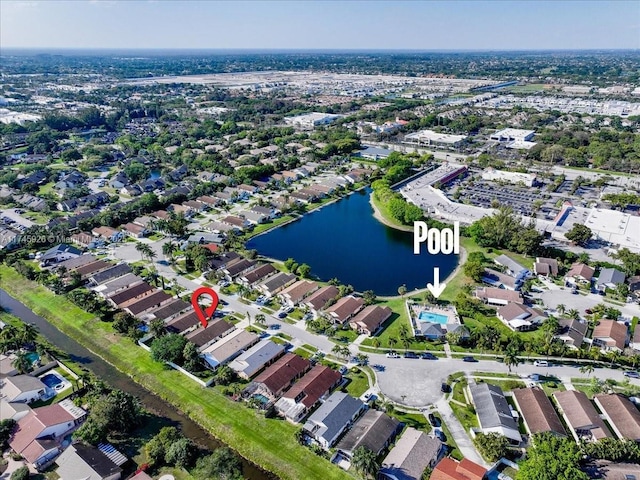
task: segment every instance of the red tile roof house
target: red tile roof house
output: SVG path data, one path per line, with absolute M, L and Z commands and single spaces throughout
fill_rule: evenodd
M 382 307 L 378 305 L 371 305 L 364 308 L 349 320 L 350 327 L 361 334 L 373 335 L 393 313 L 389 307 Z
M 287 353 L 268 367 L 253 380 L 243 392 L 243 397 L 248 399 L 256 395 L 263 395 L 269 399 L 269 403 L 262 406 L 265 408 L 272 402 L 278 399 L 285 390 L 286 390 L 311 367 L 310 361 L 292 353 Z
M 606 319 L 600 320 L 599 324 L 595 327 L 592 335 L 593 341 L 593 345 L 600 347 L 604 350 L 614 350 L 623 351 L 628 342 L 629 338 L 628 327 L 624 323 L 611 320 Z
M 320 365 L 316 365 L 297 382 L 276 402 L 275 406 L 276 410 L 288 420 L 296 423 L 302 420 L 311 409 L 322 399 L 326 398 L 332 389 L 338 385 L 342 380 L 342 376 L 336 371 L 326 366 Z
M 318 289 L 319 285 L 315 282 L 307 280 L 299 280 L 283 290 L 278 295 L 278 296 L 283 304 L 295 306 L 299 303 L 306 297 Z
M 580 263 L 575 263 L 567 273 L 565 277 L 565 281 L 572 284 L 587 283 L 591 282 L 595 273 L 595 269 L 584 264 Z
M 334 299 L 339 295 L 339 291 L 336 286 L 328 285 L 321 288 L 307 297 L 304 302 L 304 305 L 308 307 L 311 313 L 315 316 L 317 316 L 320 310 L 323 309 L 328 302 Z
M 435 466 L 430 476 L 430 480 L 482 480 L 488 471 L 485 468 L 465 458 L 459 462 L 449 457 L 445 457 Z
M 76 428 L 86 418 L 86 412 L 73 404 L 69 399 L 59 403 L 34 409 L 18 421 L 16 429 L 9 442 L 10 447 L 36 468 L 39 469 L 48 464 L 55 458 L 62 449 L 61 445 L 65 436 Z
M 347 321 L 363 308 L 364 304 L 364 300 L 350 295 L 340 299 L 332 306 L 325 310 L 325 315 L 335 323 L 343 324 Z

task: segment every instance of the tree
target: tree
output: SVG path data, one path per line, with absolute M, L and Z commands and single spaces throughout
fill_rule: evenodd
M 217 385 L 229 385 L 235 378 L 235 372 L 227 365 L 223 365 L 218 367 L 215 374 L 215 381 Z
M 388 343 L 390 348 L 393 349 L 394 345 L 396 345 L 398 341 L 395 337 L 389 337 L 388 339 Z
M 559 304 L 556 306 L 556 310 L 562 315 L 566 312 L 566 306 L 563 304 Z
M 579 223 L 575 223 L 569 231 L 565 233 L 565 237 L 569 240 L 579 245 L 584 246 L 588 243 L 591 238 L 593 233 L 591 229 L 584 225 Z
M 157 318 L 152 320 L 149 324 L 149 332 L 155 337 L 159 337 L 165 334 L 166 333 L 165 324 L 163 320 L 159 318 Z
M 364 290 L 362 297 L 365 305 L 371 305 L 375 303 L 377 299 L 375 292 L 372 290 L 366 290 L 365 292 Z
M 187 342 L 186 338 L 178 334 L 170 333 L 153 340 L 151 347 L 151 353 L 154 360 L 161 362 L 171 362 L 180 364 L 183 359 L 183 351 Z
M 93 403 L 89 416 L 82 426 L 74 433 L 74 437 L 82 440 L 90 444 L 96 444 L 107 439 L 110 434 L 126 434 L 138 427 L 141 423 L 143 418 L 143 411 L 138 398 L 116 389 L 107 394 L 99 396 Z
M 579 368 L 580 373 L 586 374 L 588 378 L 594 371 L 594 367 L 592 363 L 587 363 Z
M 170 465 L 174 465 L 179 468 L 188 468 L 192 466 L 197 454 L 197 448 L 193 442 L 186 438 L 180 438 L 169 446 L 165 454 L 165 462 Z
M 300 265 L 299 265 L 296 271 L 298 275 L 299 275 L 303 278 L 308 278 L 310 274 L 311 268 L 310 266 L 305 263 L 304 263 Z
M 402 284 L 398 289 L 398 293 L 403 299 L 406 294 L 408 290 L 407 289 L 406 285 Z
M 568 317 L 575 320 L 578 320 L 580 317 L 579 311 L 575 309 L 571 309 L 567 312 L 566 312 Z
M 376 454 L 366 447 L 364 446 L 360 446 L 353 452 L 352 463 L 357 472 L 365 479 L 374 478 L 380 468 L 377 462 Z
M 30 477 L 30 472 L 28 467 L 26 466 L 21 466 L 12 473 L 10 477 L 10 480 L 28 480 Z
M 201 371 L 203 367 L 199 353 L 198 348 L 195 344 L 191 342 L 187 342 L 183 350 L 183 354 L 184 362 L 183 367 L 187 370 L 193 373 Z
M 171 265 L 173 263 L 175 258 L 175 254 L 178 250 L 178 248 L 177 244 L 172 241 L 167 241 L 169 242 L 164 243 L 162 247 L 162 252 L 168 260 Z
M 18 351 L 15 355 L 15 359 L 11 363 L 12 367 L 16 369 L 20 374 L 24 374 L 28 373 L 31 369 L 31 362 L 27 356 L 27 353 L 23 351 Z
M 516 366 L 523 362 L 518 355 L 518 350 L 509 346 L 508 346 L 504 354 L 504 362 L 508 369 L 509 373 L 511 373 L 511 368 Z
M 156 467 L 157 466 L 162 465 L 165 461 L 166 452 L 172 444 L 182 438 L 182 434 L 175 427 L 167 426 L 169 427 L 164 427 L 153 437 L 149 441 L 145 446 L 146 453 Z
M 533 447 L 528 450 L 526 459 L 520 465 L 520 469 L 518 473 L 518 480 L 588 480 L 589 476 L 580 469 L 581 453 L 577 444 L 570 439 L 558 437 L 549 432 L 533 435 Z
M 304 445 L 306 437 L 306 436 L 305 432 L 303 428 L 298 428 L 294 434 L 294 436 L 299 445 Z
M 243 480 L 241 460 L 228 448 L 224 447 L 219 447 L 210 455 L 197 459 L 194 478 L 228 480 Z
M 474 444 L 482 456 L 489 462 L 494 462 L 507 455 L 509 446 L 509 441 L 505 436 L 494 432 L 492 432 L 487 434 L 477 433 L 473 441 Z
M 286 260 L 285 259 L 284 265 L 287 270 L 292 273 L 296 273 L 295 272 L 298 266 L 297 262 L 292 258 L 291 257 Z
M 464 265 L 463 270 L 466 275 L 474 280 L 474 281 L 479 282 L 481 281 L 484 271 L 484 265 L 480 262 L 467 260 L 467 261 Z
M 19 341 L 24 345 L 33 344 L 36 340 L 38 336 L 38 328 L 34 324 L 30 323 L 23 323 L 20 328 L 18 334 Z
M 266 316 L 263 314 L 261 313 L 256 315 L 254 319 L 256 324 L 261 325 L 265 325 L 266 323 Z
M 125 312 L 119 312 L 114 315 L 113 327 L 116 331 L 121 334 L 127 334 L 133 326 L 134 329 L 138 323 L 138 321 L 136 318 Z
M 0 421 L 0 450 L 4 451 L 7 447 L 7 443 L 9 440 L 15 428 L 16 424 L 15 420 L 10 418 L 8 419 L 4 419 Z

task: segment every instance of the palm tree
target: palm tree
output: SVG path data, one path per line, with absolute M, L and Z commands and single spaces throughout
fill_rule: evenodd
M 335 355 L 341 357 L 342 355 L 343 349 L 342 351 L 342 346 L 336 344 L 332 349 L 331 352 Z
M 403 299 L 406 294 L 407 292 L 407 288 L 405 284 L 402 284 L 398 289 L 398 293 Z
M 380 468 L 377 462 L 376 454 L 366 447 L 360 446 L 354 451 L 352 459 L 352 464 L 363 479 L 374 478 Z
M 579 369 L 580 373 L 586 374 L 588 378 L 594 372 L 594 368 L 593 364 L 589 363 L 584 365 Z
M 141 255 L 141 260 L 145 259 L 146 254 L 150 248 L 147 244 L 139 242 L 138 242 L 135 247 L 136 251 L 138 251 Z
M 162 252 L 165 256 L 171 265 L 174 261 L 174 256 L 178 249 L 178 248 L 177 244 L 172 241 L 169 241 L 162 245 Z
M 566 311 L 566 306 L 563 304 L 559 304 L 556 306 L 556 310 L 563 316 Z
M 372 341 L 372 346 L 377 349 L 378 348 L 380 347 L 380 341 L 378 337 L 374 337 Z
M 33 344 L 36 340 L 38 336 L 38 329 L 34 324 L 30 323 L 24 323 L 21 327 L 18 335 L 19 341 L 23 344 Z
M 306 435 L 304 432 L 303 428 L 298 428 L 294 434 L 294 436 L 297 442 L 301 445 L 305 444 Z
M 611 361 L 609 366 L 613 366 L 614 363 L 617 363 L 622 355 L 622 354 L 619 350 L 615 349 L 609 353 L 609 357 Z
M 12 367 L 16 369 L 20 374 L 24 374 L 28 373 L 31 368 L 31 362 L 28 358 L 26 352 L 20 351 L 16 353 L 16 358 L 11 362 Z
M 263 314 L 261 313 L 256 315 L 254 319 L 256 324 L 261 325 L 265 325 L 266 323 L 266 316 Z
M 514 348 L 507 348 L 504 353 L 504 363 L 508 368 L 508 372 L 511 373 L 511 367 L 517 367 L 521 363 L 521 359 L 518 356 L 518 351 Z
M 575 309 L 570 309 L 567 313 L 568 317 L 575 320 L 578 320 L 580 316 L 579 311 Z
M 397 344 L 398 340 L 396 338 L 392 337 L 391 336 L 388 340 L 389 347 L 392 349 L 393 349 L 394 345 Z

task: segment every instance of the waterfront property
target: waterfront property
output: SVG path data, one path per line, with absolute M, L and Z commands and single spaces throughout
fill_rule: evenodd
M 443 338 L 448 333 L 458 333 L 464 336 L 468 336 L 468 332 L 462 325 L 456 310 L 453 305 L 442 307 L 431 305 L 423 305 L 407 302 L 407 307 L 410 314 L 412 327 L 414 336 L 421 337 L 434 340 Z

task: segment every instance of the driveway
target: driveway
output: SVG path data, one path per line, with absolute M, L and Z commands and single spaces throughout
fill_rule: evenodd
M 35 223 L 30 220 L 17 213 L 12 207 L 11 209 L 7 209 L 2 211 L 2 216 L 8 217 L 16 222 L 16 223 L 21 224 L 27 227 L 31 227 Z

